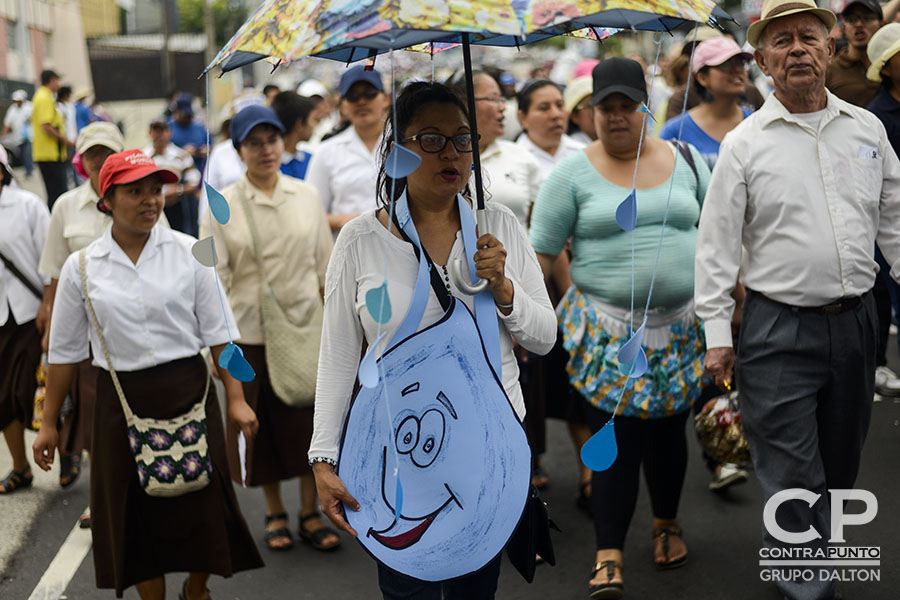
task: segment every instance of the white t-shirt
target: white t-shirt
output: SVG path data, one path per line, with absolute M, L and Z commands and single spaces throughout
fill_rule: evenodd
M 32 193 L 21 189 L 3 186 L 0 196 L 0 252 L 35 286 L 40 289 L 50 282 L 38 273 L 38 265 L 46 238 L 50 219 L 50 214 L 45 203 Z M 23 324 L 35 318 L 41 302 L 0 260 L 0 325 L 5 325 L 11 312 L 17 324 Z
M 21 106 L 18 106 L 14 103 L 10 105 L 4 117 L 4 126 L 9 126 L 12 135 L 17 143 L 21 143 L 25 140 L 31 138 L 30 131 L 30 122 L 32 110 L 32 106 L 30 102 L 23 102 Z
M 348 410 L 364 337 L 369 345 L 373 344 L 379 327 L 366 308 L 365 296 L 368 291 L 382 285 L 386 278 L 392 309 L 391 320 L 380 328 L 386 333 L 381 350 L 402 322 L 412 298 L 418 264 L 412 245 L 388 232 L 378 219 L 373 210 L 352 220 L 342 228 L 333 251 L 326 278 L 324 324 L 319 362 L 313 435 L 308 456 L 337 459 L 342 426 Z M 541 270 L 524 230 L 510 210 L 498 203 L 487 203 L 484 227 L 502 242 L 507 251 L 506 275 L 514 285 L 513 312 L 505 316 L 498 311 L 503 386 L 519 418 L 524 419 L 525 406 L 518 380 L 519 371 L 513 349 L 513 338 L 525 348 L 537 353 L 547 353 L 556 341 L 556 316 L 547 294 Z M 442 318 L 443 310 L 436 296 L 431 293 L 418 331 Z M 474 312 L 474 298 L 457 290 L 451 281 L 451 292 Z M 461 231 L 450 252 L 450 260 L 464 257 Z M 389 269 L 385 275 L 385 249 L 390 252 Z
M 114 367 L 118 371 L 135 371 L 196 355 L 204 347 L 228 343 L 228 327 L 234 340 L 240 336 L 230 307 L 220 301 L 213 269 L 200 264 L 190 253 L 196 238 L 157 225 L 153 229 L 135 265 L 112 238 L 111 228 L 86 248 L 86 269 L 89 294 Z M 59 280 L 51 322 L 49 362 L 55 364 L 73 364 L 89 358 L 89 341 L 94 365 L 109 370 L 83 297 L 79 266 L 79 253 L 74 253 L 66 260 Z
M 312 158 L 307 173 L 306 181 L 317 188 L 324 209 L 327 214 L 360 214 L 376 209 L 376 185 L 378 169 L 378 144 L 371 152 L 357 133 L 354 127 L 350 126 L 343 132 L 321 143 Z
M 484 176 L 484 187 L 488 201 L 500 203 L 512 210 L 521 225 L 527 230 L 529 212 L 536 198 L 543 179 L 538 162 L 531 154 L 523 152 L 517 144 L 503 139 L 498 139 L 485 149 L 481 156 L 482 169 Z M 474 190 L 474 176 L 470 181 L 470 189 Z

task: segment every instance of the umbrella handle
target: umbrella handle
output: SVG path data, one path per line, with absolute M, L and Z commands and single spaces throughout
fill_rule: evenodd
M 449 274 L 457 288 L 468 295 L 477 295 L 487 289 L 489 283 L 487 279 L 481 279 L 477 282 L 473 284 L 465 266 L 465 260 L 457 258 L 451 261 L 449 267 Z M 476 210 L 476 228 L 478 223 L 484 221 L 483 214 L 484 210 Z

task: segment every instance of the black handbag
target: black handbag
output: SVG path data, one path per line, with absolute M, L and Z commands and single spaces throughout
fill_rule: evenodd
M 518 526 L 508 542 L 506 550 L 509 560 L 528 583 L 533 582 L 536 565 L 536 555 L 540 555 L 543 560 L 551 566 L 555 565 L 555 555 L 549 529 L 561 531 L 549 516 L 547 505 L 539 496 L 537 488 L 532 485 L 530 489 L 530 494 Z

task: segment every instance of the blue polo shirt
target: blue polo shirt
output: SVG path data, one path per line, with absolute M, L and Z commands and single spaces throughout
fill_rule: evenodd
M 687 111 L 665 123 L 660 131 L 659 138 L 666 140 L 674 140 L 678 137 L 679 129 L 682 129 L 681 141 L 688 142 L 696 148 L 707 163 L 710 169 L 713 168 L 719 154 L 720 141 L 716 140 L 710 136 L 697 125 Z M 741 106 L 744 119 L 752 113 L 752 109 Z
M 205 146 L 207 142 L 207 133 L 205 128 L 199 123 L 193 120 L 188 126 L 183 126 L 177 123 L 174 118 L 169 120 L 169 126 L 172 133 L 171 138 L 171 142 L 177 146 L 183 148 L 188 145 L 199 147 Z M 195 159 L 195 166 L 202 171 L 204 161 Z
M 280 169 L 281 173 L 301 180 L 305 179 L 307 171 L 312 155 L 309 153 L 301 150 L 287 160 L 283 160 Z

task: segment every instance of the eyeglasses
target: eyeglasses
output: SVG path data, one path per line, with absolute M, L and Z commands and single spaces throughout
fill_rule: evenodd
M 859 13 L 842 16 L 843 23 L 854 25 L 866 23 L 871 23 L 879 20 L 879 16 L 871 12 L 864 13 Z
M 427 153 L 438 153 L 443 151 L 449 141 L 452 141 L 457 152 L 463 153 L 472 152 L 474 139 L 471 133 L 464 133 L 449 137 L 443 135 L 438 133 L 426 133 L 422 134 L 417 134 L 399 141 L 404 144 L 413 141 L 418 141 L 421 150 Z M 480 134 L 477 139 L 480 139 Z
M 581 103 L 580 103 L 573 109 L 572 113 L 576 113 L 583 110 L 592 108 L 590 101 L 585 101 Z
M 505 105 L 505 100 L 500 97 L 477 97 L 473 99 L 476 101 L 482 101 L 491 103 L 500 106 Z
M 344 96 L 344 99 L 351 103 L 357 103 L 360 99 L 371 100 L 373 99 L 380 93 L 375 87 L 368 86 L 363 89 L 349 92 Z
M 282 137 L 275 135 L 267 139 L 251 138 L 246 139 L 241 143 L 241 147 L 245 147 L 254 152 L 262 150 L 265 146 L 275 146 Z

